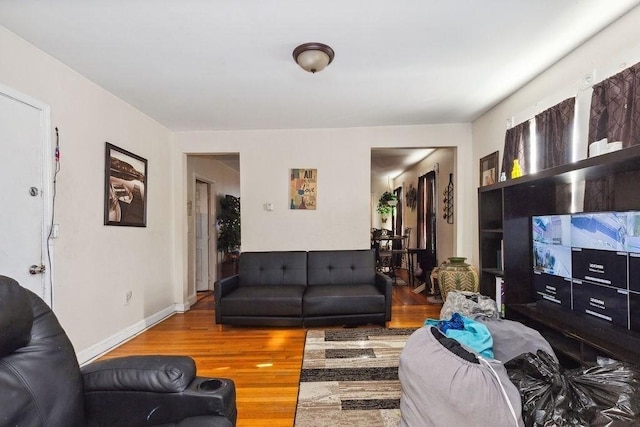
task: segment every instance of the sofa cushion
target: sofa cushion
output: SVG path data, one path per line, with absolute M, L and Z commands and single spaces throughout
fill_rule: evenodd
M 374 250 L 333 250 L 331 251 L 310 251 L 308 254 L 308 285 L 338 285 L 371 284 L 375 283 L 375 254 Z
M 307 279 L 307 254 L 303 251 L 276 251 L 274 252 L 245 252 L 241 254 L 239 266 L 239 286 L 253 286 L 260 285 L 264 286 L 277 285 L 306 285 Z
M 374 285 L 368 284 L 355 284 L 351 285 L 319 285 L 307 287 L 304 297 L 303 308 L 304 317 L 328 315 L 359 314 L 380 313 L 385 313 L 385 295 L 380 292 Z
M 251 286 L 245 285 L 234 290 L 224 297 L 224 303 L 219 306 L 222 316 L 289 316 L 302 317 L 302 299 L 306 286 L 273 285 L 267 286 L 262 285 L 256 286 Z

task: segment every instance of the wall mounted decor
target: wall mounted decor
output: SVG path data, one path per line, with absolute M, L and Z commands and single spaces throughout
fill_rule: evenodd
M 147 195 L 147 160 L 141 157 L 107 142 L 106 145 L 105 166 L 104 225 L 146 227 Z
M 317 169 L 290 169 L 290 190 L 289 194 L 290 204 L 290 209 L 299 210 L 316 210 L 317 206 Z
M 499 152 L 497 151 L 480 159 L 480 187 L 484 186 L 494 184 L 498 181 L 498 168 Z
M 406 205 L 412 210 L 410 211 L 415 211 L 417 204 L 417 191 L 413 184 L 411 183 L 407 192 L 406 199 Z
M 443 201 L 444 205 L 443 210 L 443 217 L 447 222 L 449 224 L 453 224 L 453 207 L 454 187 L 452 179 L 453 175 L 451 172 L 449 175 L 449 182 L 446 188 L 443 193 L 444 197 Z

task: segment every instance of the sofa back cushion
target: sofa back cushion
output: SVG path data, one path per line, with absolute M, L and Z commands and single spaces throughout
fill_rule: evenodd
M 312 251 L 308 252 L 308 285 L 330 285 L 371 284 L 375 283 L 375 254 L 374 250 L 334 250 L 332 251 Z
M 239 271 L 239 286 L 272 285 L 306 285 L 307 279 L 307 254 L 303 251 L 275 251 L 271 252 L 244 252 L 240 254 Z

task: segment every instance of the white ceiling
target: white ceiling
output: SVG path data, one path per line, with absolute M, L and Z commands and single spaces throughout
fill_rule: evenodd
M 373 177 L 392 179 L 396 177 L 431 154 L 435 150 L 427 148 L 426 149 L 418 148 L 382 148 L 371 150 L 371 171 Z
M 325 128 L 470 122 L 638 3 L 634 0 L 335 0 L 315 1 L 291 0 L 1 0 L 0 5 L 0 24 L 43 50 L 174 131 L 232 129 Z M 334 62 L 318 74 L 306 73 L 293 62 L 292 51 L 298 44 L 311 41 L 326 43 L 337 52 Z

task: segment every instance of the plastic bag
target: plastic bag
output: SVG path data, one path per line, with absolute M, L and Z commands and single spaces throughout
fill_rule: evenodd
M 523 407 L 523 418 L 526 426 L 592 426 L 596 427 L 629 426 L 636 426 L 640 424 L 640 390 L 639 384 L 640 372 L 635 366 L 607 359 L 600 359 L 598 365 L 586 368 L 579 368 L 565 371 L 549 354 L 539 350 L 536 354 L 526 353 L 505 364 L 511 380 L 520 391 Z
M 499 314 L 496 302 L 492 299 L 486 296 L 473 292 L 455 290 L 449 292 L 440 313 L 440 319 L 450 319 L 455 312 L 459 313 L 467 317 L 473 317 L 478 314 L 493 318 L 498 318 Z
M 586 421 L 590 426 L 603 426 L 640 425 L 640 371 L 635 367 L 608 359 L 602 359 L 598 365 L 584 369 L 578 369 L 567 372 L 568 383 L 571 387 L 572 396 L 579 411 L 580 417 Z

